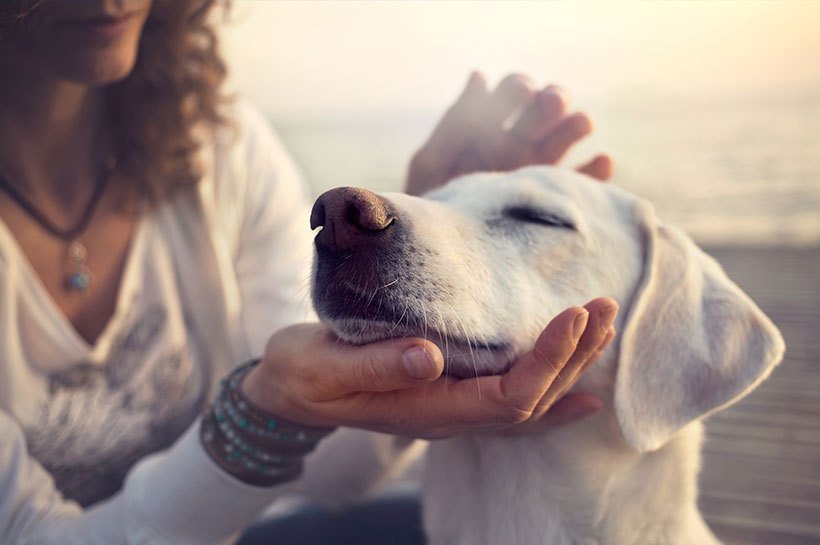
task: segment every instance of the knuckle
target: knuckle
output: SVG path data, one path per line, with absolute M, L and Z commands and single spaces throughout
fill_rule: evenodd
M 372 354 L 367 354 L 360 360 L 358 365 L 353 366 L 354 379 L 356 383 L 364 387 L 371 386 L 377 386 L 382 387 L 389 386 L 391 382 L 391 378 L 387 372 L 381 360 Z

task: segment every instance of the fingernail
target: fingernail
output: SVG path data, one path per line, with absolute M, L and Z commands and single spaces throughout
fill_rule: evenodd
M 599 311 L 599 315 L 600 327 L 603 329 L 607 329 L 612 326 L 614 322 L 617 315 L 618 309 L 618 305 L 611 305 L 604 308 Z
M 577 341 L 581 336 L 585 330 L 586 326 L 588 322 L 589 315 L 588 311 L 585 310 L 577 316 L 574 321 L 573 328 L 573 338 Z
M 435 374 L 436 370 L 436 364 L 428 352 L 422 347 L 416 346 L 406 350 L 403 354 L 402 358 L 403 364 L 409 376 L 416 379 L 424 379 L 429 378 Z
M 613 339 L 616 333 L 614 329 L 609 329 L 604 339 L 598 347 L 597 351 L 601 352 L 606 349 Z

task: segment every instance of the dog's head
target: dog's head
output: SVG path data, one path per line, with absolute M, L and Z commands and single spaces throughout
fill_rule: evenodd
M 785 346 L 777 329 L 711 258 L 702 253 L 685 235 L 658 222 L 651 206 L 626 192 L 567 171 L 538 166 L 507 174 L 481 174 L 464 177 L 420 199 L 397 193 L 380 196 L 362 189 L 342 188 L 329 191 L 317 200 L 311 218 L 312 227 L 323 226 L 316 239 L 313 297 L 319 317 L 345 341 L 363 343 L 399 336 L 423 336 L 440 345 L 450 374 L 462 377 L 505 371 L 516 356 L 531 348 L 542 327 L 560 310 L 604 294 L 621 302 L 620 340 L 579 384 L 611 399 L 625 438 L 638 450 L 655 450 L 682 426 L 739 398 L 764 378 L 781 357 Z

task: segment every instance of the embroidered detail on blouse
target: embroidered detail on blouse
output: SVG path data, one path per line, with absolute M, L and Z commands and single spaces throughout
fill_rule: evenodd
M 150 305 L 114 343 L 107 361 L 103 365 L 80 361 L 68 369 L 49 376 L 49 395 L 40 408 L 35 424 L 25 429 L 30 453 L 53 475 L 57 487 L 65 496 L 85 506 L 101 501 L 119 491 L 128 471 L 139 460 L 149 454 L 169 447 L 195 419 L 204 405 L 207 394 L 202 369 L 195 369 L 189 346 L 175 346 L 161 338 L 168 321 L 167 311 L 159 305 Z

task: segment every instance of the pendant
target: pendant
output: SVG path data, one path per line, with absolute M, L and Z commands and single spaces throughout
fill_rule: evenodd
M 65 284 L 67 290 L 83 293 L 89 288 L 93 280 L 93 276 L 90 270 L 86 264 L 87 256 L 87 250 L 85 246 L 77 240 L 73 240 L 68 247 L 68 258 L 71 263 L 74 270 L 66 277 Z

